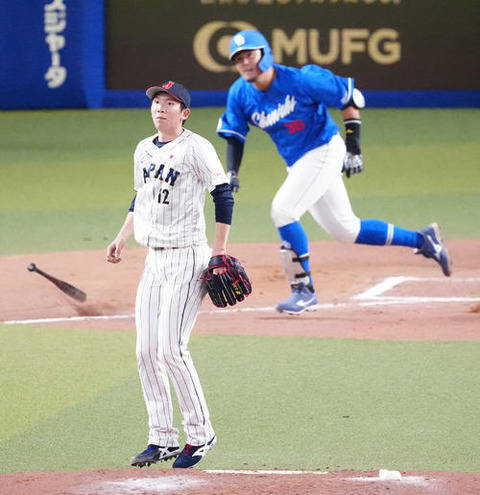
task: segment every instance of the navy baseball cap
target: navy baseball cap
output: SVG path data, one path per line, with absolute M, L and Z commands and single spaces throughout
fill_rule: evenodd
M 152 100 L 158 92 L 165 92 L 169 94 L 174 98 L 185 105 L 186 108 L 190 108 L 191 100 L 190 94 L 186 88 L 181 84 L 173 81 L 168 81 L 159 86 L 153 86 L 147 89 L 146 92 L 147 96 Z

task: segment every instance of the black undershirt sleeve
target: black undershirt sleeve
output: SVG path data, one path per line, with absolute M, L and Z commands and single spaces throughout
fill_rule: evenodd
M 226 157 L 227 171 L 234 171 L 237 175 L 241 164 L 244 148 L 244 143 L 233 137 L 228 137 L 227 140 Z

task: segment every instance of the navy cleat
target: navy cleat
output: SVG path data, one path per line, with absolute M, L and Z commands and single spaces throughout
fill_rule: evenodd
M 434 223 L 419 231 L 424 236 L 424 242 L 421 248 L 415 249 L 415 254 L 421 254 L 427 258 L 432 258 L 439 263 L 445 276 L 450 276 L 452 272 L 452 261 L 447 249 L 443 243 L 443 240 L 438 223 Z
M 284 301 L 278 304 L 276 308 L 277 312 L 285 312 L 289 314 L 299 314 L 305 311 L 313 311 L 317 309 L 317 298 L 315 292 L 310 289 L 303 283 L 299 283 L 291 286 L 292 288 L 292 294 Z
M 134 466 L 140 467 L 149 466 L 159 461 L 164 461 L 177 456 L 180 452 L 180 447 L 164 447 L 152 444 L 150 444 L 145 451 L 144 451 L 131 459 L 130 464 Z
M 173 464 L 172 468 L 190 468 L 199 463 L 200 461 L 209 450 L 215 446 L 216 442 L 216 435 L 210 441 L 203 445 L 195 446 L 188 444 L 186 445 Z

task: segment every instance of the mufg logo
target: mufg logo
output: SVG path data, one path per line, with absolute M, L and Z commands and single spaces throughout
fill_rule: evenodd
M 328 65 L 338 61 L 345 66 L 351 64 L 355 57 L 366 56 L 375 63 L 381 65 L 391 65 L 397 63 L 401 60 L 401 52 L 400 33 L 394 29 L 381 27 L 373 30 L 366 28 L 352 28 L 324 30 L 299 28 L 289 35 L 282 29 L 274 28 L 270 34 L 263 32 L 270 41 L 276 63 L 283 63 L 284 56 L 292 56 L 299 66 L 311 63 L 322 65 Z M 218 72 L 237 71 L 229 60 L 229 45 L 231 37 L 238 31 L 248 29 L 257 29 L 254 25 L 240 21 L 227 22 L 223 21 L 213 21 L 202 26 L 194 36 L 193 47 L 194 54 L 199 65 L 211 72 Z

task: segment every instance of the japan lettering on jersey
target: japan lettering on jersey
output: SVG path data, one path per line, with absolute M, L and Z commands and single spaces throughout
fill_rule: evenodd
M 217 132 L 221 137 L 233 136 L 244 142 L 249 131 L 249 125 L 253 125 L 266 131 L 275 143 L 280 154 L 289 167 L 307 152 L 330 141 L 333 136 L 339 132 L 338 127 L 327 111 L 327 106 L 343 107 L 351 98 L 354 87 L 354 79 L 339 77 L 327 69 L 314 65 L 307 65 L 300 69 L 274 64 L 276 76 L 271 87 L 266 91 L 257 90 L 253 85 L 241 77 L 231 86 L 228 95 L 226 110 L 219 120 Z
M 137 193 L 135 202 L 134 215 L 135 238 L 139 244 L 155 248 L 186 247 L 206 243 L 204 210 L 205 190 L 211 191 L 219 184 L 227 183 L 225 171 L 213 146 L 207 139 L 185 129 L 181 136 L 159 148 L 154 143 L 155 135 L 142 140 L 137 146 L 134 155 L 134 186 Z

